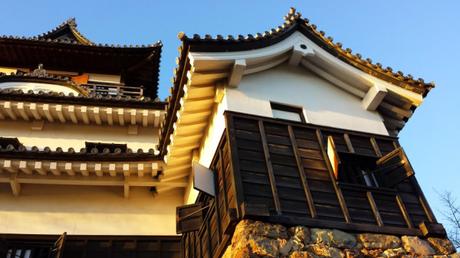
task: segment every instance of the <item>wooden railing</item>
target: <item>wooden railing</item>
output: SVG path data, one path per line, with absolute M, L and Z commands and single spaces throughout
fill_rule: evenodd
M 115 96 L 129 96 L 135 98 L 139 98 L 143 96 L 143 87 L 138 87 L 121 85 L 117 84 L 82 84 L 84 85 L 79 85 L 84 88 L 88 91 L 90 95 Z

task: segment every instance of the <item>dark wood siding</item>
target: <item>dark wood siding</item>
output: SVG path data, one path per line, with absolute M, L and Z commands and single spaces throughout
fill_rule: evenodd
M 399 145 L 396 138 L 304 124 L 231 112 L 226 112 L 227 126 L 232 162 L 237 163 L 233 172 L 236 177 L 236 194 L 241 196 L 242 217 L 253 217 L 282 222 L 304 222 L 304 224 L 320 225 L 324 222 L 330 222 L 331 227 L 349 228 L 350 225 L 355 225 L 353 229 L 391 233 L 392 230 L 409 234 L 419 234 L 418 225 L 423 221 L 436 222 L 414 178 L 408 179 L 394 188 L 379 188 L 344 184 L 336 181 L 328 159 L 325 154 L 328 135 L 333 138 L 337 151 L 379 158 L 395 150 Z
M 201 258 L 220 257 L 225 250 L 224 247 L 229 243 L 230 235 L 235 224 L 235 220 L 237 205 L 235 186 L 234 183 L 235 177 L 231 160 L 230 149 L 228 142 L 228 136 L 224 134 L 217 149 L 210 167 L 214 172 L 214 177 L 216 189 L 216 196 L 213 198 L 204 194 L 200 194 L 198 198 L 199 202 L 205 203 L 207 207 L 205 217 L 198 231 L 184 233 L 182 239 L 183 257 L 192 258 Z
M 421 235 L 417 225 L 423 221 L 436 222 L 414 177 L 410 177 L 394 188 L 379 188 L 348 184 L 336 181 L 325 150 L 328 136 L 332 136 L 337 150 L 341 152 L 358 154 L 377 159 L 395 150 L 399 145 L 396 138 L 316 126 L 230 112 L 226 112 L 227 128 L 216 151 L 210 167 L 215 173 L 216 198 L 201 194 L 196 202 L 203 202 L 208 206 L 207 213 L 199 230 L 182 234 L 183 257 L 220 257 L 229 243 L 237 221 L 247 218 L 291 225 L 303 225 L 311 227 L 333 228 L 356 231 L 406 235 Z
M 162 258 L 176 258 L 181 257 L 181 239 L 177 236 L 89 236 L 67 235 L 65 239 L 62 243 L 62 257 L 67 258 L 99 257 L 118 258 L 134 257 L 139 258 L 155 257 Z M 53 257 L 57 255 L 50 252 L 52 248 L 59 236 L 47 235 L 15 235 L 0 235 L 1 243 L 7 250 L 31 250 L 30 258 Z

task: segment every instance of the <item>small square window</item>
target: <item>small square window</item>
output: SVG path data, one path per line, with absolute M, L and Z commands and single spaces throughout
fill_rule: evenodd
M 303 114 L 303 110 L 301 107 L 297 107 L 293 106 L 270 102 L 272 110 L 273 117 L 275 118 L 294 121 L 299 122 L 306 122 Z

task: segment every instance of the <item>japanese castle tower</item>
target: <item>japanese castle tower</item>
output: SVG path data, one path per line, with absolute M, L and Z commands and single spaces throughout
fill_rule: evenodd
M 45 34 L 30 38 L 3 36 L 0 40 L 0 257 L 66 257 L 385 257 L 449 255 L 455 252 L 442 225 L 438 223 L 418 184 L 409 161 L 398 141 L 399 133 L 434 85 L 393 70 L 342 47 L 291 8 L 282 26 L 257 35 L 218 37 L 178 34 L 182 44 L 169 97 L 164 102 L 157 97 L 161 43 L 145 46 L 118 46 L 97 44 L 81 35 L 73 18 Z

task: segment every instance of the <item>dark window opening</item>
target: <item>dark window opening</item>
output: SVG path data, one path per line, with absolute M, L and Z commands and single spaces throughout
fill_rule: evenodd
M 305 118 L 303 114 L 303 109 L 300 107 L 293 106 L 270 102 L 271 107 L 273 116 L 274 118 L 288 120 L 294 121 L 301 122 L 305 123 L 306 122 Z
M 91 152 L 96 153 L 126 153 L 127 151 L 127 144 L 119 144 L 94 142 L 85 142 L 85 144 L 86 152 L 91 153 Z
M 379 183 L 376 176 L 373 174 L 376 169 L 376 164 L 377 158 L 373 157 L 366 156 L 354 154 L 344 153 L 339 153 L 340 163 L 338 170 L 338 181 L 346 183 L 363 185 L 370 187 L 379 187 Z
M 382 157 L 370 156 L 360 154 L 345 152 L 338 152 L 334 140 L 332 136 L 327 136 L 327 153 L 335 178 L 339 182 L 370 187 L 374 187 L 393 188 L 408 178 L 414 175 L 413 170 L 402 148 L 399 148 L 394 150 Z

